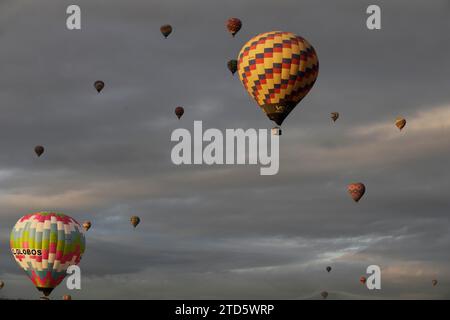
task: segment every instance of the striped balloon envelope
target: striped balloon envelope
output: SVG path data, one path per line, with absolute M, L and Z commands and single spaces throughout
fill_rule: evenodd
M 258 104 L 272 121 L 280 125 L 297 104 L 306 96 L 316 82 L 319 66 L 318 58 L 314 48 L 307 40 L 290 32 L 272 31 L 255 36 L 243 46 L 238 57 L 238 71 L 241 82 L 250 95 Z
M 10 240 L 10 248 L 15 260 L 26 273 L 39 291 L 41 291 L 47 297 L 55 287 L 62 282 L 66 275 L 66 271 L 69 266 L 78 264 L 85 249 L 85 238 L 79 223 L 72 218 L 62 213 L 50 212 L 37 212 L 25 216 L 19 219 L 11 231 Z

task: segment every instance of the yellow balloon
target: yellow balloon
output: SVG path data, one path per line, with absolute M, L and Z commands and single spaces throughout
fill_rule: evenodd
M 285 118 L 308 93 L 314 85 L 318 75 L 319 62 L 315 50 L 307 40 L 289 32 L 273 31 L 258 35 L 246 43 L 241 50 L 238 57 L 238 70 L 240 79 L 247 91 L 263 110 L 271 120 L 281 125 Z

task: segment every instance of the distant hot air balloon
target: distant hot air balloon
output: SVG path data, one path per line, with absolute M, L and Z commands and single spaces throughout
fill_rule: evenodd
M 162 26 L 161 26 L 160 30 L 164 37 L 166 38 L 172 33 L 173 29 L 171 25 L 167 24 Z
M 103 81 L 98 80 L 98 82 L 97 80 L 94 84 L 94 86 L 98 93 L 100 93 L 103 89 L 105 85 Z
M 179 106 L 175 108 L 175 113 L 179 120 L 183 115 L 184 113 L 184 108 L 180 106 Z
M 34 150 L 38 157 L 40 157 L 44 152 L 44 147 L 40 145 L 39 145 L 35 147 Z
M 357 202 L 362 198 L 365 193 L 366 189 L 364 184 L 362 183 L 353 183 L 348 186 L 348 191 L 350 195 L 355 202 Z
M 435 286 L 438 284 L 438 281 L 434 279 L 433 281 L 432 279 L 432 285 Z
M 361 276 L 359 281 L 360 281 L 361 284 L 365 284 L 367 280 L 366 277 L 362 276 Z
M 84 230 L 87 231 L 91 228 L 91 222 L 89 221 L 84 221 L 82 225 Z
M 325 300 L 328 296 L 328 292 L 327 291 L 323 291 L 322 293 L 321 291 L 321 295 Z
M 4 286 L 4 282 L 0 280 L 0 288 L 1 290 Z
M 326 269 L 327 272 L 330 272 L 332 270 L 331 266 L 327 266 Z
M 11 251 L 16 261 L 19 265 L 27 274 L 38 290 L 42 292 L 47 297 L 57 285 L 61 283 L 66 275 L 66 271 L 69 266 L 78 264 L 85 249 L 85 239 L 79 223 L 72 218 L 62 213 L 48 212 L 39 212 L 26 215 L 18 220 L 11 232 L 10 239 L 10 245 Z
M 398 119 L 397 117 L 395 124 L 400 131 L 406 126 L 406 119 L 399 117 Z
M 238 57 L 238 73 L 243 86 L 271 120 L 280 125 L 288 115 L 296 106 L 310 91 L 317 79 L 319 66 L 317 54 L 309 42 L 303 38 L 289 32 L 273 31 L 258 35 L 246 43 L 241 50 Z
M 136 227 L 140 222 L 140 218 L 137 216 L 132 216 L 130 219 L 130 221 L 134 228 L 136 228 Z
M 332 112 L 331 115 L 331 117 L 334 123 L 339 117 L 339 113 L 337 112 Z
M 72 300 L 72 299 L 71 295 L 63 295 L 63 300 Z
M 231 73 L 234 75 L 237 70 L 237 60 L 230 60 L 227 62 L 227 66 Z
M 229 19 L 228 19 L 226 24 L 227 30 L 231 33 L 233 37 L 238 33 L 242 26 L 242 22 L 240 19 L 236 18 L 231 18 Z

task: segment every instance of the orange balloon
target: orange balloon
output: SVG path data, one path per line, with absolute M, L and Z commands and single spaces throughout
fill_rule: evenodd
M 398 128 L 400 130 L 401 130 L 405 127 L 407 122 L 406 121 L 404 118 L 397 118 L 395 124 Z

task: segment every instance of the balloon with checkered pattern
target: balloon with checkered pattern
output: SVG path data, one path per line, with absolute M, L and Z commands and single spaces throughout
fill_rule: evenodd
M 246 43 L 241 50 L 238 57 L 238 69 L 239 77 L 244 87 L 272 121 L 280 125 L 288 115 L 308 93 L 315 83 L 318 76 L 319 63 L 316 51 L 307 40 L 290 32 L 273 31 L 258 35 Z
M 85 249 L 85 238 L 79 223 L 72 218 L 62 213 L 50 212 L 37 212 L 25 216 L 19 219 L 13 228 L 10 235 L 10 247 L 14 258 L 18 264 L 27 274 L 38 290 L 47 296 L 51 293 L 54 288 L 62 282 L 66 275 L 66 271 L 69 266 L 78 264 Z

